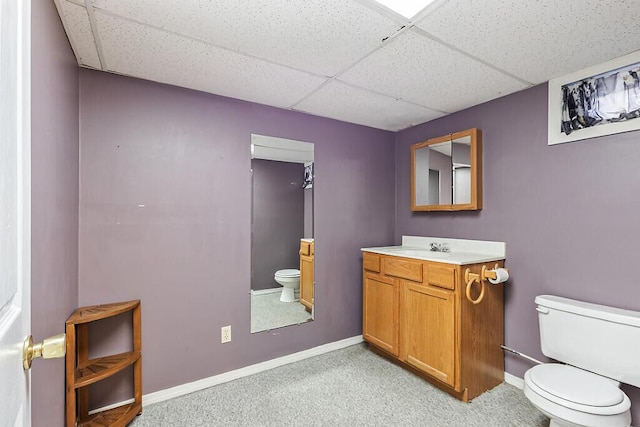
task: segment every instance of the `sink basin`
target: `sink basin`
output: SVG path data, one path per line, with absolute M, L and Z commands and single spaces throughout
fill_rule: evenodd
M 417 249 L 399 248 L 397 249 L 390 249 L 391 252 L 400 256 L 432 258 L 445 258 L 450 256 L 452 254 L 449 252 L 443 252 L 431 251 L 427 249 Z

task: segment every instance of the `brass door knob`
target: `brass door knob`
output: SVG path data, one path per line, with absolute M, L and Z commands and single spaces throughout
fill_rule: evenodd
M 41 357 L 45 359 L 56 358 L 60 358 L 66 356 L 66 334 L 61 334 L 46 338 L 40 343 L 34 345 L 32 336 L 30 335 L 25 339 L 23 347 L 23 368 L 26 370 L 30 369 L 33 359 Z

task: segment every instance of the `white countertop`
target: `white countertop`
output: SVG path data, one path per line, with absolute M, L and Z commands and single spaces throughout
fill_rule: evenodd
M 370 252 L 393 256 L 397 256 L 451 264 L 461 265 L 481 263 L 502 260 L 506 258 L 506 244 L 502 242 L 481 241 L 471 240 L 428 237 L 412 236 L 402 236 L 402 246 L 393 246 L 360 248 L 365 252 Z M 451 252 L 436 252 L 430 250 L 430 243 L 445 244 L 449 246 Z

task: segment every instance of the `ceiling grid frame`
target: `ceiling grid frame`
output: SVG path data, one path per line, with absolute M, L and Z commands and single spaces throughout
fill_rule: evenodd
M 575 59 L 558 54 L 557 40 L 570 16 L 552 16 L 544 20 L 545 13 L 570 10 L 552 0 L 542 0 L 534 6 L 528 3 L 521 13 L 517 12 L 520 0 L 486 0 L 481 3 L 469 3 L 465 0 L 436 0 L 409 19 L 371 0 L 239 0 L 232 2 L 186 2 L 177 6 L 163 0 L 54 0 L 80 67 L 93 69 L 98 61 L 102 71 L 169 84 L 387 130 L 398 131 L 544 82 L 556 76 L 543 74 L 550 69 L 572 70 L 573 64 L 583 66 L 592 59 L 577 39 L 573 48 Z M 640 27 L 634 24 L 640 17 L 640 8 L 631 0 L 618 0 L 607 9 L 589 13 L 607 25 L 589 27 L 591 32 L 600 31 L 608 35 L 613 31 L 607 16 L 625 16 L 615 24 L 615 32 L 626 35 L 623 45 L 610 48 L 617 55 L 640 49 Z M 494 50 L 493 45 L 534 49 L 535 55 L 519 52 L 520 63 L 508 62 L 510 53 Z M 576 0 L 578 8 L 595 5 L 598 0 Z M 73 16 L 64 17 L 64 4 L 74 5 Z M 607 46 L 599 46 L 598 61 L 606 59 Z M 93 42 L 74 40 L 74 37 L 85 37 L 90 30 L 93 34 Z M 137 37 L 139 33 L 150 46 L 146 52 Z M 454 27 L 457 23 L 475 33 L 467 34 Z M 119 23 L 129 22 L 126 32 L 119 31 Z M 196 61 L 192 64 L 176 65 L 175 60 Z M 504 40 L 504 24 L 510 29 L 509 38 Z M 81 25 L 80 19 L 89 20 L 75 31 L 70 25 Z M 88 56 L 89 63 L 83 63 L 81 51 Z M 532 41 L 526 38 L 537 27 Z M 219 78 L 231 78 L 226 86 Z M 491 40 L 491 34 L 500 35 L 501 39 Z M 383 59 L 402 62 L 384 64 Z M 107 15 L 117 21 L 103 21 Z M 159 44 L 171 41 L 166 49 Z M 198 51 L 207 56 L 198 60 Z M 86 11 L 86 17 L 81 16 L 80 7 Z M 390 117 L 370 117 L 382 113 Z M 391 53 L 403 49 L 403 55 Z M 548 50 L 540 45 L 549 42 Z M 197 6 L 201 9 L 183 9 Z M 193 74 L 175 74 L 186 71 Z
M 370 56 L 383 47 L 386 43 L 390 43 L 397 37 L 405 31 L 406 31 L 411 27 L 408 25 L 403 25 L 403 26 L 382 40 L 382 44 L 376 47 L 356 61 L 352 63 L 334 75 L 330 77 L 321 85 L 301 99 L 290 106 L 290 108 L 295 110 L 296 106 L 304 101 L 332 81 L 337 80 L 345 84 L 350 84 L 339 79 L 340 76 Z M 380 95 L 390 97 L 390 95 L 371 91 Z M 360 89 L 368 90 L 370 89 L 362 88 L 351 84 L 349 85 Z
M 423 36 L 452 50 L 457 52 L 496 71 L 512 78 L 519 81 L 524 84 L 528 86 L 533 86 L 533 83 L 521 77 L 511 73 L 492 64 L 476 56 L 438 38 L 419 27 L 414 25 L 412 28 L 414 32 Z
M 91 0 L 84 0 L 85 6 L 89 20 L 90 25 L 92 29 L 95 44 L 99 60 L 103 71 L 111 71 L 105 59 L 100 38 L 99 32 L 96 21 L 94 8 Z
M 95 8 L 96 13 L 113 17 L 138 25 L 150 28 L 155 30 L 160 31 L 207 45 L 236 54 L 244 56 L 248 58 L 259 60 L 275 65 L 293 70 L 302 73 L 308 74 L 319 78 L 330 79 L 330 77 L 325 75 L 314 73 L 265 58 L 247 53 L 234 50 L 219 44 L 212 43 L 200 38 L 184 34 L 144 22 L 99 8 Z

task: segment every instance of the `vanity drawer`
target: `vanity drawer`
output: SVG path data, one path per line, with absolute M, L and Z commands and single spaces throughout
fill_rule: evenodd
M 309 242 L 301 241 L 300 249 L 299 254 L 302 256 L 310 256 L 311 254 L 311 242 Z
M 363 268 L 366 270 L 375 272 L 380 273 L 380 256 L 370 253 L 364 252 L 363 255 Z
M 439 287 L 454 290 L 455 288 L 455 276 L 456 268 L 452 266 L 436 264 L 429 264 L 427 274 L 427 280 L 428 284 Z
M 384 265 L 384 274 L 390 276 L 401 278 L 421 283 L 423 280 L 423 264 L 418 261 L 411 261 L 403 259 L 399 259 L 394 257 L 386 257 L 383 259 Z

